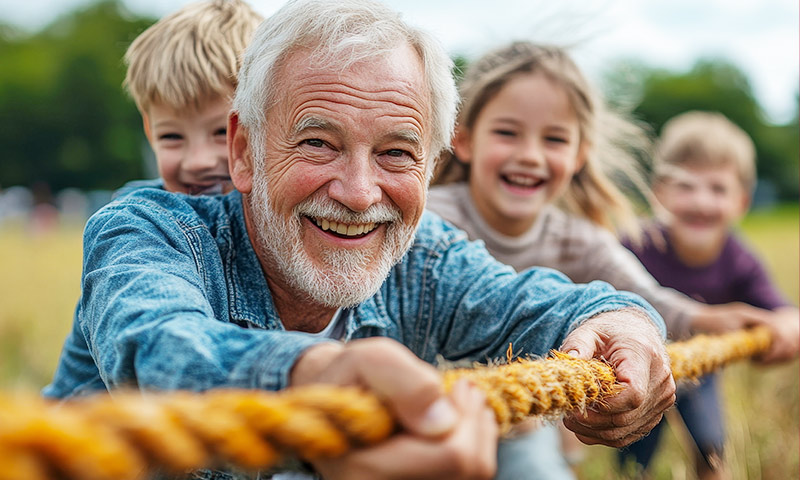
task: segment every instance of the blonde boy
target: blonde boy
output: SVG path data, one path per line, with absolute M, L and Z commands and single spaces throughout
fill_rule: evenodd
M 145 133 L 155 153 L 164 189 L 188 194 L 221 193 L 231 188 L 227 162 L 226 131 L 227 119 L 242 54 L 261 17 L 241 0 L 213 0 L 190 5 L 162 19 L 147 29 L 132 43 L 125 57 L 128 69 L 125 85 L 135 101 L 142 115 Z M 91 356 L 82 353 L 85 342 L 75 321 L 72 331 L 65 341 L 57 369 L 57 375 L 66 375 L 78 379 L 79 388 L 69 389 L 57 379 L 43 390 L 44 396 L 62 398 L 106 390 L 106 385 L 95 380 L 97 369 Z M 132 183 L 118 191 L 117 195 L 145 184 L 153 184 L 149 181 Z
M 682 114 L 669 121 L 664 127 L 656 159 L 654 190 L 658 199 L 668 212 L 666 221 L 672 245 L 682 262 L 688 265 L 704 265 L 714 261 L 719 256 L 732 227 L 746 212 L 749 206 L 751 193 L 755 185 L 755 148 L 749 136 L 721 114 L 695 111 Z
M 770 325 L 774 331 L 772 348 L 763 361 L 786 360 L 798 355 L 798 309 L 788 304 L 775 288 L 761 263 L 738 238 L 732 229 L 748 210 L 756 179 L 755 148 L 751 139 L 743 130 L 719 113 L 693 111 L 676 116 L 665 124 L 657 149 L 653 190 L 665 211 L 661 228 L 667 245 L 645 244 L 633 249 L 640 261 L 659 282 L 709 304 L 741 302 L 772 311 Z M 696 470 L 699 479 L 728 478 L 723 457 L 725 438 L 715 375 L 703 377 L 697 388 L 678 390 L 677 406 L 697 446 Z M 630 446 L 628 452 L 640 465 L 647 466 L 655 450 L 660 429 L 660 424 L 644 439 Z M 730 327 L 709 324 L 700 326 L 703 331 L 715 332 Z
M 240 57 L 262 17 L 241 0 L 213 0 L 189 5 L 163 18 L 139 35 L 130 46 L 124 58 L 128 68 L 124 85 L 134 100 L 142 116 L 145 133 L 155 155 L 165 190 L 192 194 L 226 193 L 231 187 L 227 162 L 226 131 L 227 119 L 241 61 Z

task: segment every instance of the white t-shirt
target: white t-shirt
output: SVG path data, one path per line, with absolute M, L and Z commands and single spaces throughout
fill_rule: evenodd
M 315 333 L 308 333 L 308 335 L 323 338 L 329 338 L 337 340 L 342 340 L 345 336 L 347 321 L 349 314 L 349 310 L 344 310 L 339 308 L 334 314 L 331 320 L 328 324 L 322 331 Z M 284 472 L 271 475 L 271 480 L 316 480 L 317 477 L 303 472 Z

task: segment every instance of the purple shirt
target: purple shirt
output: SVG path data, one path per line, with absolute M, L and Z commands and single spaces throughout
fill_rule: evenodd
M 687 266 L 680 260 L 672 247 L 668 233 L 662 229 L 666 244 L 666 250 L 662 250 L 655 246 L 646 235 L 641 246 L 633 247 L 628 242 L 624 243 L 638 258 L 651 274 L 661 285 L 675 289 L 695 299 L 708 304 L 719 304 L 740 301 L 754 306 L 773 310 L 788 304 L 781 294 L 777 291 L 761 263 L 749 249 L 733 234 L 729 234 L 721 253 L 715 261 L 707 266 L 697 267 Z

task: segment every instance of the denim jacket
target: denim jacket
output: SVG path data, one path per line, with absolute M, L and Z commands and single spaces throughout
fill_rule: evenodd
M 290 368 L 307 347 L 326 340 L 283 329 L 258 260 L 245 227 L 241 196 L 237 191 L 224 196 L 194 197 L 143 187 L 117 199 L 92 216 L 85 229 L 82 291 L 73 329 L 66 342 L 54 380 L 43 392 L 49 396 L 63 398 L 103 389 L 134 387 L 148 390 L 169 389 L 207 390 L 218 386 L 275 390 L 287 387 Z M 516 351 L 540 355 L 559 346 L 567 334 L 581 322 L 601 312 L 633 306 L 645 309 L 664 334 L 664 322 L 646 302 L 634 294 L 617 291 L 601 281 L 578 286 L 553 269 L 533 268 L 519 274 L 493 259 L 480 242 L 469 242 L 465 234 L 428 211 L 422 217 L 414 243 L 374 296 L 347 311 L 346 340 L 383 335 L 403 343 L 422 359 L 432 363 L 437 359 L 482 361 L 502 357 L 510 341 Z
M 48 397 L 65 398 L 124 386 L 149 390 L 174 389 L 204 390 L 216 387 L 253 388 L 275 390 L 287 387 L 290 369 L 305 349 L 326 339 L 284 330 L 245 226 L 241 196 L 237 191 L 224 196 L 195 197 L 142 187 L 123 195 L 93 215 L 85 227 L 82 290 L 72 331 L 66 340 L 53 382 L 43 390 Z M 390 273 L 378 292 L 362 303 L 347 310 L 346 340 L 383 335 L 403 343 L 422 359 L 433 364 L 437 359 L 482 361 L 503 357 L 510 341 L 518 352 L 540 355 L 559 346 L 567 334 L 581 322 L 601 312 L 634 306 L 644 309 L 665 336 L 664 322 L 644 300 L 634 294 L 617 291 L 601 281 L 578 286 L 553 269 L 533 268 L 518 274 L 489 255 L 481 242 L 469 242 L 466 235 L 431 212 L 424 213 L 411 248 Z M 205 478 L 234 478 L 222 472 L 197 472 Z

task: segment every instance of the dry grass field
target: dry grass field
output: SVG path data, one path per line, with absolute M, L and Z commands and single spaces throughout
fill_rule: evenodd
M 81 265 L 81 226 L 65 226 L 47 233 L 33 233 L 27 226 L 3 224 L 0 228 L 0 390 L 38 390 L 51 378 L 63 339 L 70 328 L 73 308 L 78 297 Z M 796 479 L 800 474 L 799 460 L 798 361 L 789 364 L 767 368 L 742 364 L 729 367 L 723 372 L 725 407 L 728 428 L 730 460 L 734 479 Z M 760 254 L 782 290 L 792 302 L 798 303 L 798 271 L 800 247 L 798 236 L 798 208 L 794 206 L 750 215 L 742 224 L 742 231 L 750 243 Z M 654 464 L 653 477 L 657 479 L 693 479 L 694 475 L 685 461 L 692 452 L 685 442 L 678 441 L 684 436 L 682 429 L 672 426 Z M 579 472 L 581 479 L 615 479 L 621 475 L 615 468 L 611 449 L 591 446 Z

